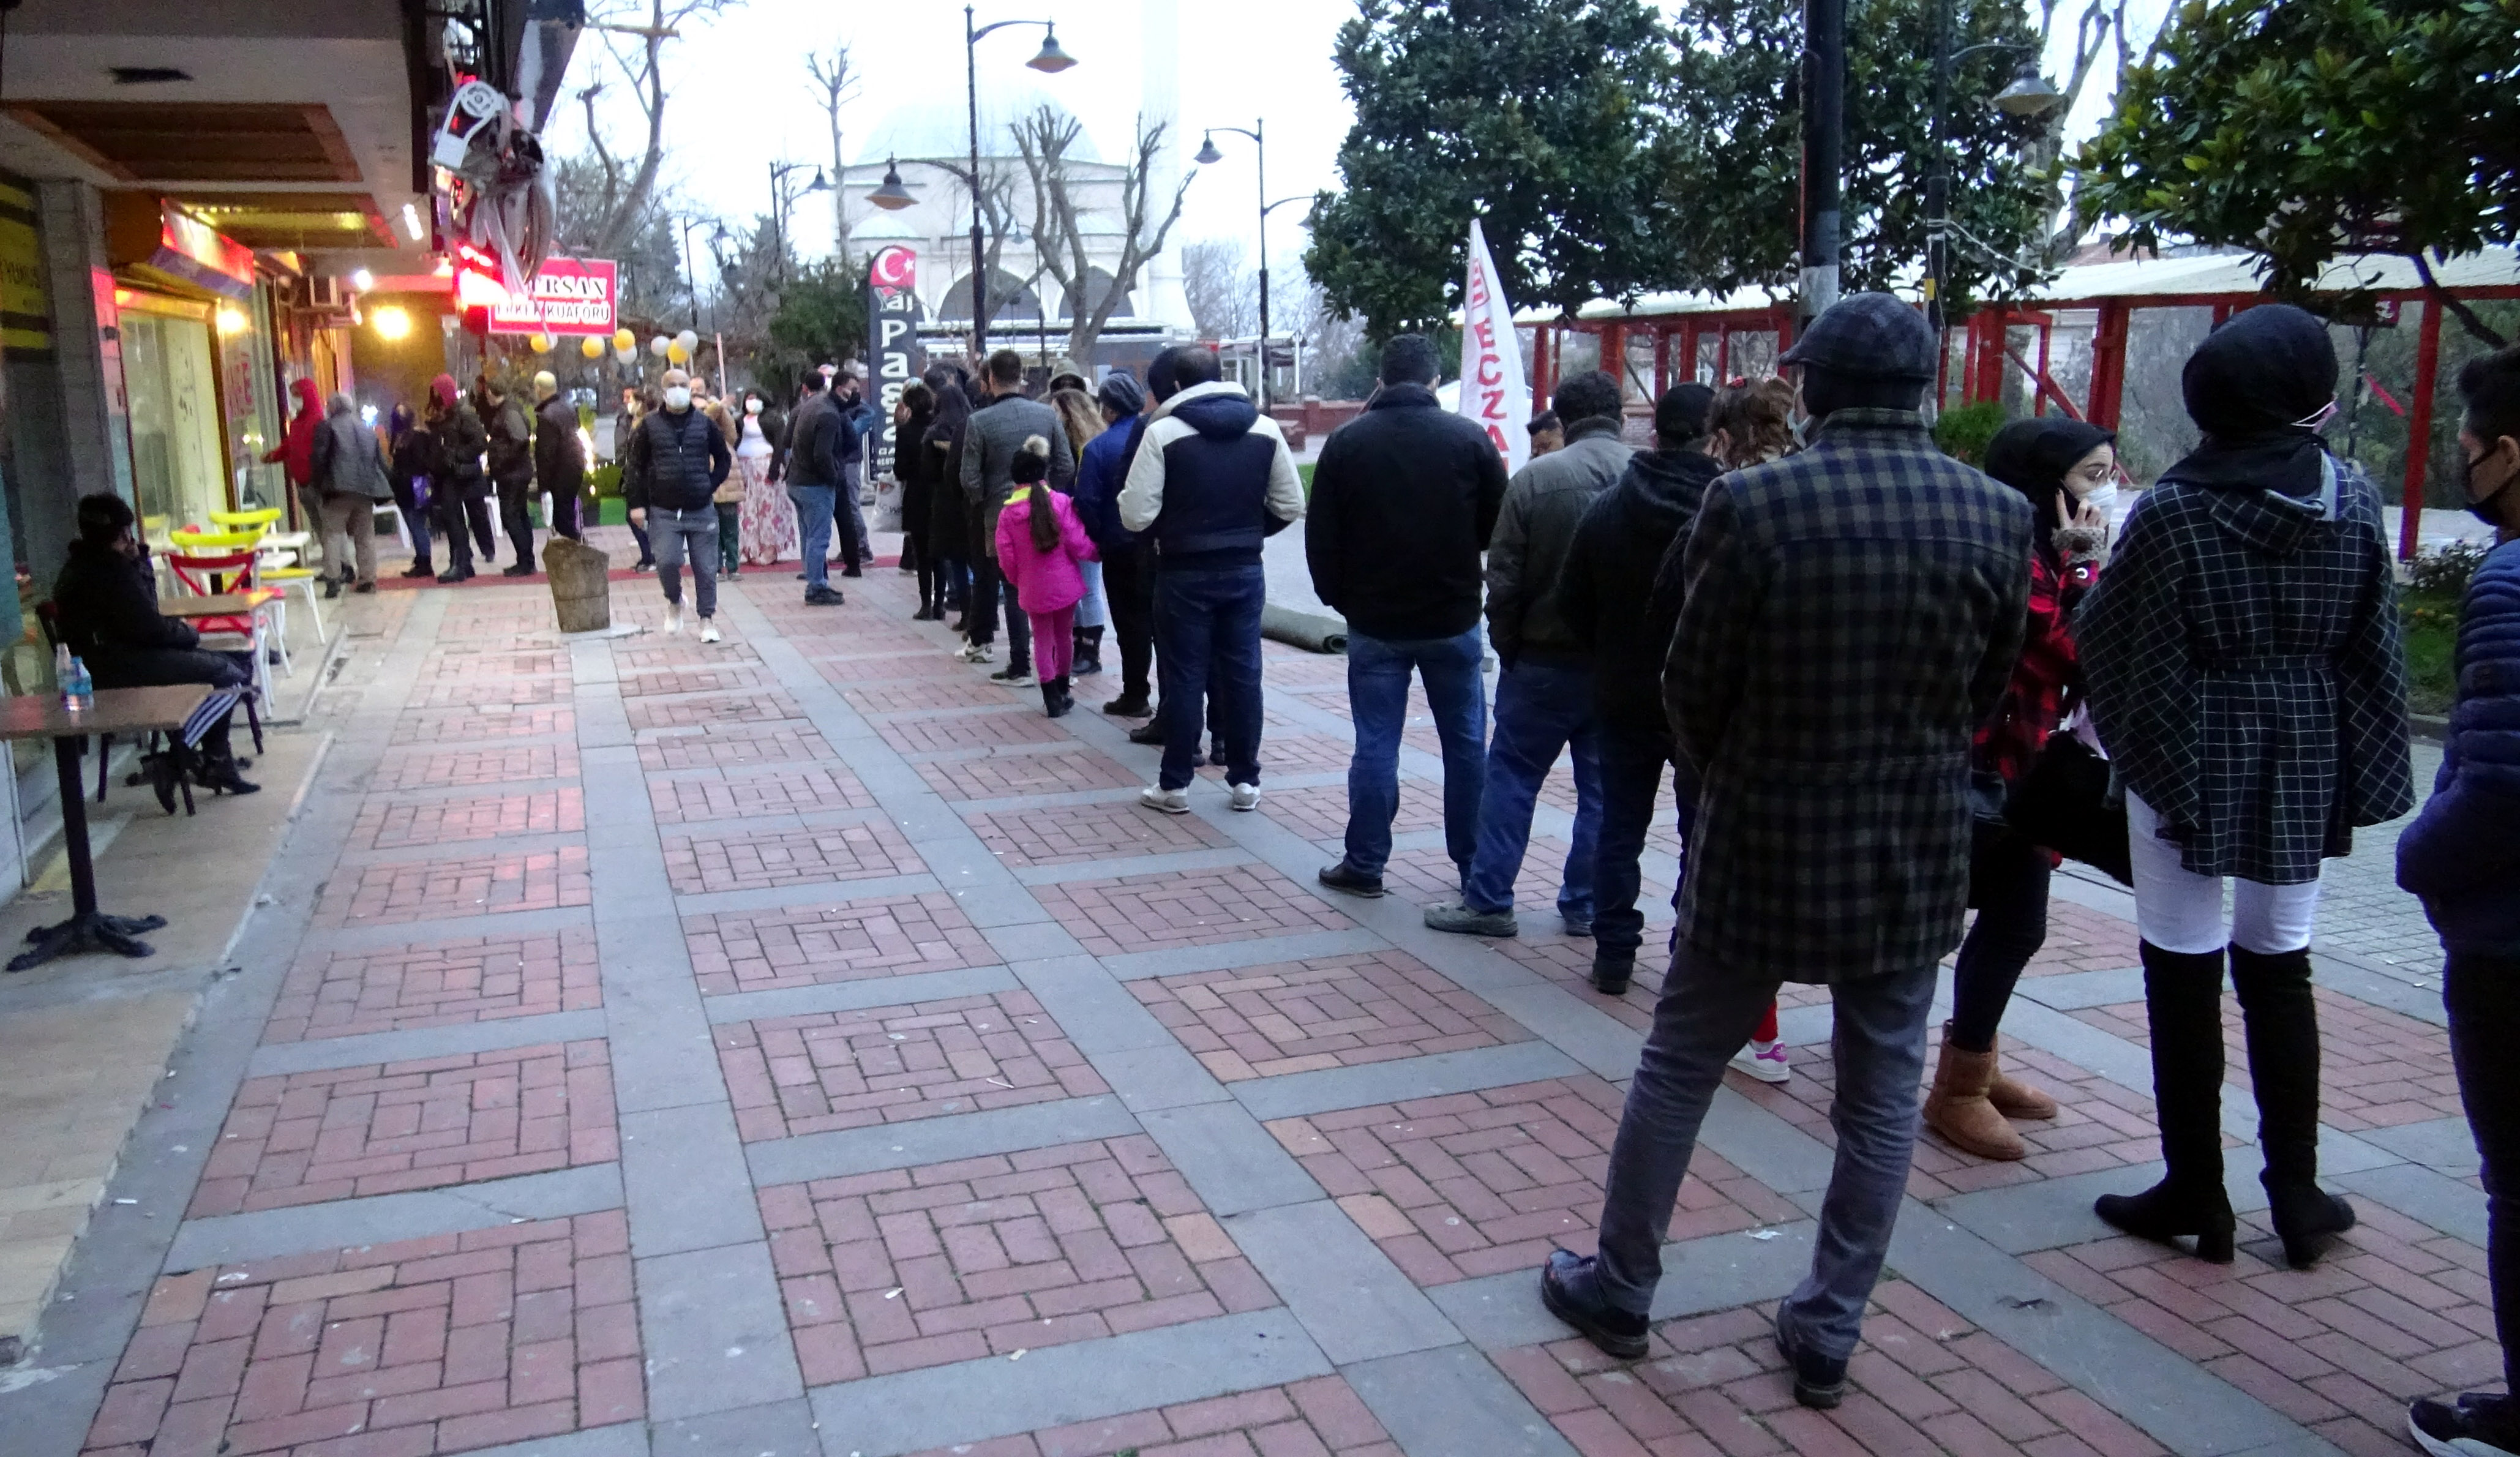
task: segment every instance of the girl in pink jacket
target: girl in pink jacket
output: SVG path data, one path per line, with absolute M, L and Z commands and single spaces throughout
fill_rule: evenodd
M 1026 438 L 1012 462 L 1012 494 L 999 516 L 996 538 L 998 565 L 1032 626 L 1036 665 L 1047 714 L 1056 719 L 1074 707 L 1069 681 L 1076 605 L 1086 594 L 1079 563 L 1099 560 L 1098 552 L 1077 517 L 1071 499 L 1047 487 L 1049 441 L 1037 435 Z

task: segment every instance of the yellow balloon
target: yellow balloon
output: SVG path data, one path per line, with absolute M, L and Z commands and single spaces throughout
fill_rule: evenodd
M 618 328 L 612 337 L 613 346 L 619 350 L 628 350 L 636 347 L 636 336 L 628 328 Z
M 605 349 L 605 341 L 600 337 L 591 335 L 582 339 L 580 349 L 582 356 L 589 360 L 599 360 Z
M 688 363 L 692 353 L 678 340 L 669 342 L 665 357 L 671 364 L 680 365 Z
M 538 354 L 551 352 L 555 342 L 550 333 L 536 332 L 528 336 L 529 347 Z

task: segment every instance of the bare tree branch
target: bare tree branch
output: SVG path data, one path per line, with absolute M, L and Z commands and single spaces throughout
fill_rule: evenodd
M 1070 356 L 1084 360 L 1136 286 L 1138 276 L 1161 248 L 1180 216 L 1192 174 L 1183 175 L 1159 220 L 1151 173 L 1164 146 L 1167 124 L 1139 119 L 1133 158 L 1120 177 L 1121 250 L 1109 272 L 1111 282 L 1097 298 L 1089 296 L 1093 266 L 1079 220 L 1075 181 L 1067 166 L 1067 151 L 1081 133 L 1081 124 L 1046 105 L 1012 128 L 1034 192 L 1035 245 L 1067 299 L 1071 327 L 1067 346 Z
M 715 17 L 742 4 L 743 0 L 609 0 L 590 6 L 586 28 L 599 33 L 608 60 L 627 81 L 643 117 L 645 137 L 638 162 L 623 179 L 620 166 L 606 146 L 595 113 L 595 101 L 605 84 L 600 82 L 580 92 L 593 144 L 606 168 L 609 209 L 601 226 L 594 230 L 589 243 L 599 256 L 609 256 L 627 243 L 638 227 L 642 208 L 654 189 L 664 155 L 664 121 L 668 92 L 662 60 L 665 42 L 678 38 L 683 22 Z
M 832 154 L 831 181 L 833 189 L 835 257 L 844 273 L 851 270 L 844 207 L 842 134 L 839 112 L 858 91 L 858 78 L 852 69 L 849 47 L 843 42 L 834 44 L 829 53 L 808 53 L 805 58 L 806 69 L 819 90 L 819 100 L 829 119 Z

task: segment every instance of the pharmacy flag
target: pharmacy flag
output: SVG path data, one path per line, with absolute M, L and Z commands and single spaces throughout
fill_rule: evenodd
M 1479 222 L 1474 219 L 1470 228 L 1463 297 L 1462 351 L 1458 411 L 1485 429 L 1505 460 L 1509 473 L 1519 470 L 1529 460 L 1530 443 L 1527 428 L 1532 403 L 1511 314 Z

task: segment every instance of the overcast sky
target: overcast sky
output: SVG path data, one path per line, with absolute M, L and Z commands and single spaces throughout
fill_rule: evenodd
M 961 116 L 965 92 L 961 7 L 943 0 L 837 7 L 826 0 L 750 0 L 722 18 L 698 22 L 665 53 L 669 82 L 667 177 L 698 210 L 744 220 L 769 208 L 767 164 L 782 159 L 827 163 L 828 124 L 802 60 L 806 52 L 845 42 L 862 82 L 843 113 L 845 150 L 900 108 L 939 108 Z M 1330 58 L 1336 29 L 1356 10 L 1352 0 L 1145 0 L 1178 9 L 1184 164 L 1206 126 L 1266 124 L 1271 199 L 1336 187 L 1335 155 L 1353 116 Z M 977 20 L 1049 19 L 1058 22 L 1062 47 L 1081 64 L 1047 77 L 1021 67 L 1038 47 L 1039 31 L 1012 26 L 981 41 L 979 76 L 984 95 L 994 76 L 1036 83 L 1081 118 L 1107 157 L 1125 151 L 1140 105 L 1144 58 L 1141 0 L 983 0 Z M 1258 198 L 1249 142 L 1222 134 L 1223 161 L 1199 170 L 1176 235 L 1180 242 L 1232 237 L 1251 248 Z M 1301 204 L 1281 208 L 1270 218 L 1272 263 L 1289 265 L 1305 244 Z M 622 146 L 638 134 L 638 112 L 618 83 L 603 113 L 610 135 Z M 560 155 L 584 149 L 584 124 L 574 101 L 565 101 L 548 141 Z M 794 233 L 806 248 L 831 236 L 823 197 L 801 202 Z M 590 33 L 571 64 L 569 93 L 610 68 Z M 2071 131 L 2087 136 L 2104 109 L 2109 89 L 2104 69 L 2088 88 Z M 2132 0 L 2138 54 L 2168 0 Z M 2070 24 L 2063 24 L 2048 70 L 2061 83 L 2071 53 Z

